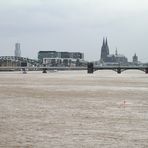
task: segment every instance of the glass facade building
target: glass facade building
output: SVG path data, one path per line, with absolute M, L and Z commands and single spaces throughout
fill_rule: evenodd
M 40 63 L 45 64 L 51 66 L 71 66 L 73 63 L 75 66 L 76 62 L 77 61 L 83 61 L 84 59 L 84 54 L 79 52 L 65 52 L 49 51 L 39 51 L 38 54 L 38 59 Z

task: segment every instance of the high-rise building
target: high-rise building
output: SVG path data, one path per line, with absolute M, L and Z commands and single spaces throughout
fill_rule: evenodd
M 15 46 L 15 56 L 17 57 L 21 57 L 21 54 L 20 43 L 16 43 Z

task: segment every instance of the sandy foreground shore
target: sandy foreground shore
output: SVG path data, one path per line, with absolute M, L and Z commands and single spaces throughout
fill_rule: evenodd
M 86 71 L 67 71 L 59 72 L 43 74 L 40 72 L 28 72 L 28 74 L 23 74 L 20 72 L 1 72 L 0 75 L 0 148 L 77 148 L 148 148 L 148 75 L 140 71 L 128 71 L 118 74 L 112 71 L 98 71 L 93 74 L 87 74 Z

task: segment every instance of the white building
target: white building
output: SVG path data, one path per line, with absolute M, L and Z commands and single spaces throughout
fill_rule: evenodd
M 50 66 L 66 66 L 70 67 L 73 66 L 71 67 L 76 66 L 81 66 L 82 64 L 83 62 L 84 64 L 84 53 L 76 52 L 66 52 L 50 51 L 39 51 L 38 56 L 39 61 L 43 64 Z

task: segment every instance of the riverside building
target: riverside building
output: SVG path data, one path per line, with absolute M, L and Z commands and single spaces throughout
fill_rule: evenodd
M 38 54 L 38 58 L 39 62 L 48 66 L 69 66 L 67 67 L 76 66 L 81 66 L 81 64 L 84 60 L 84 53 L 76 52 L 66 52 L 50 51 L 39 51 Z

